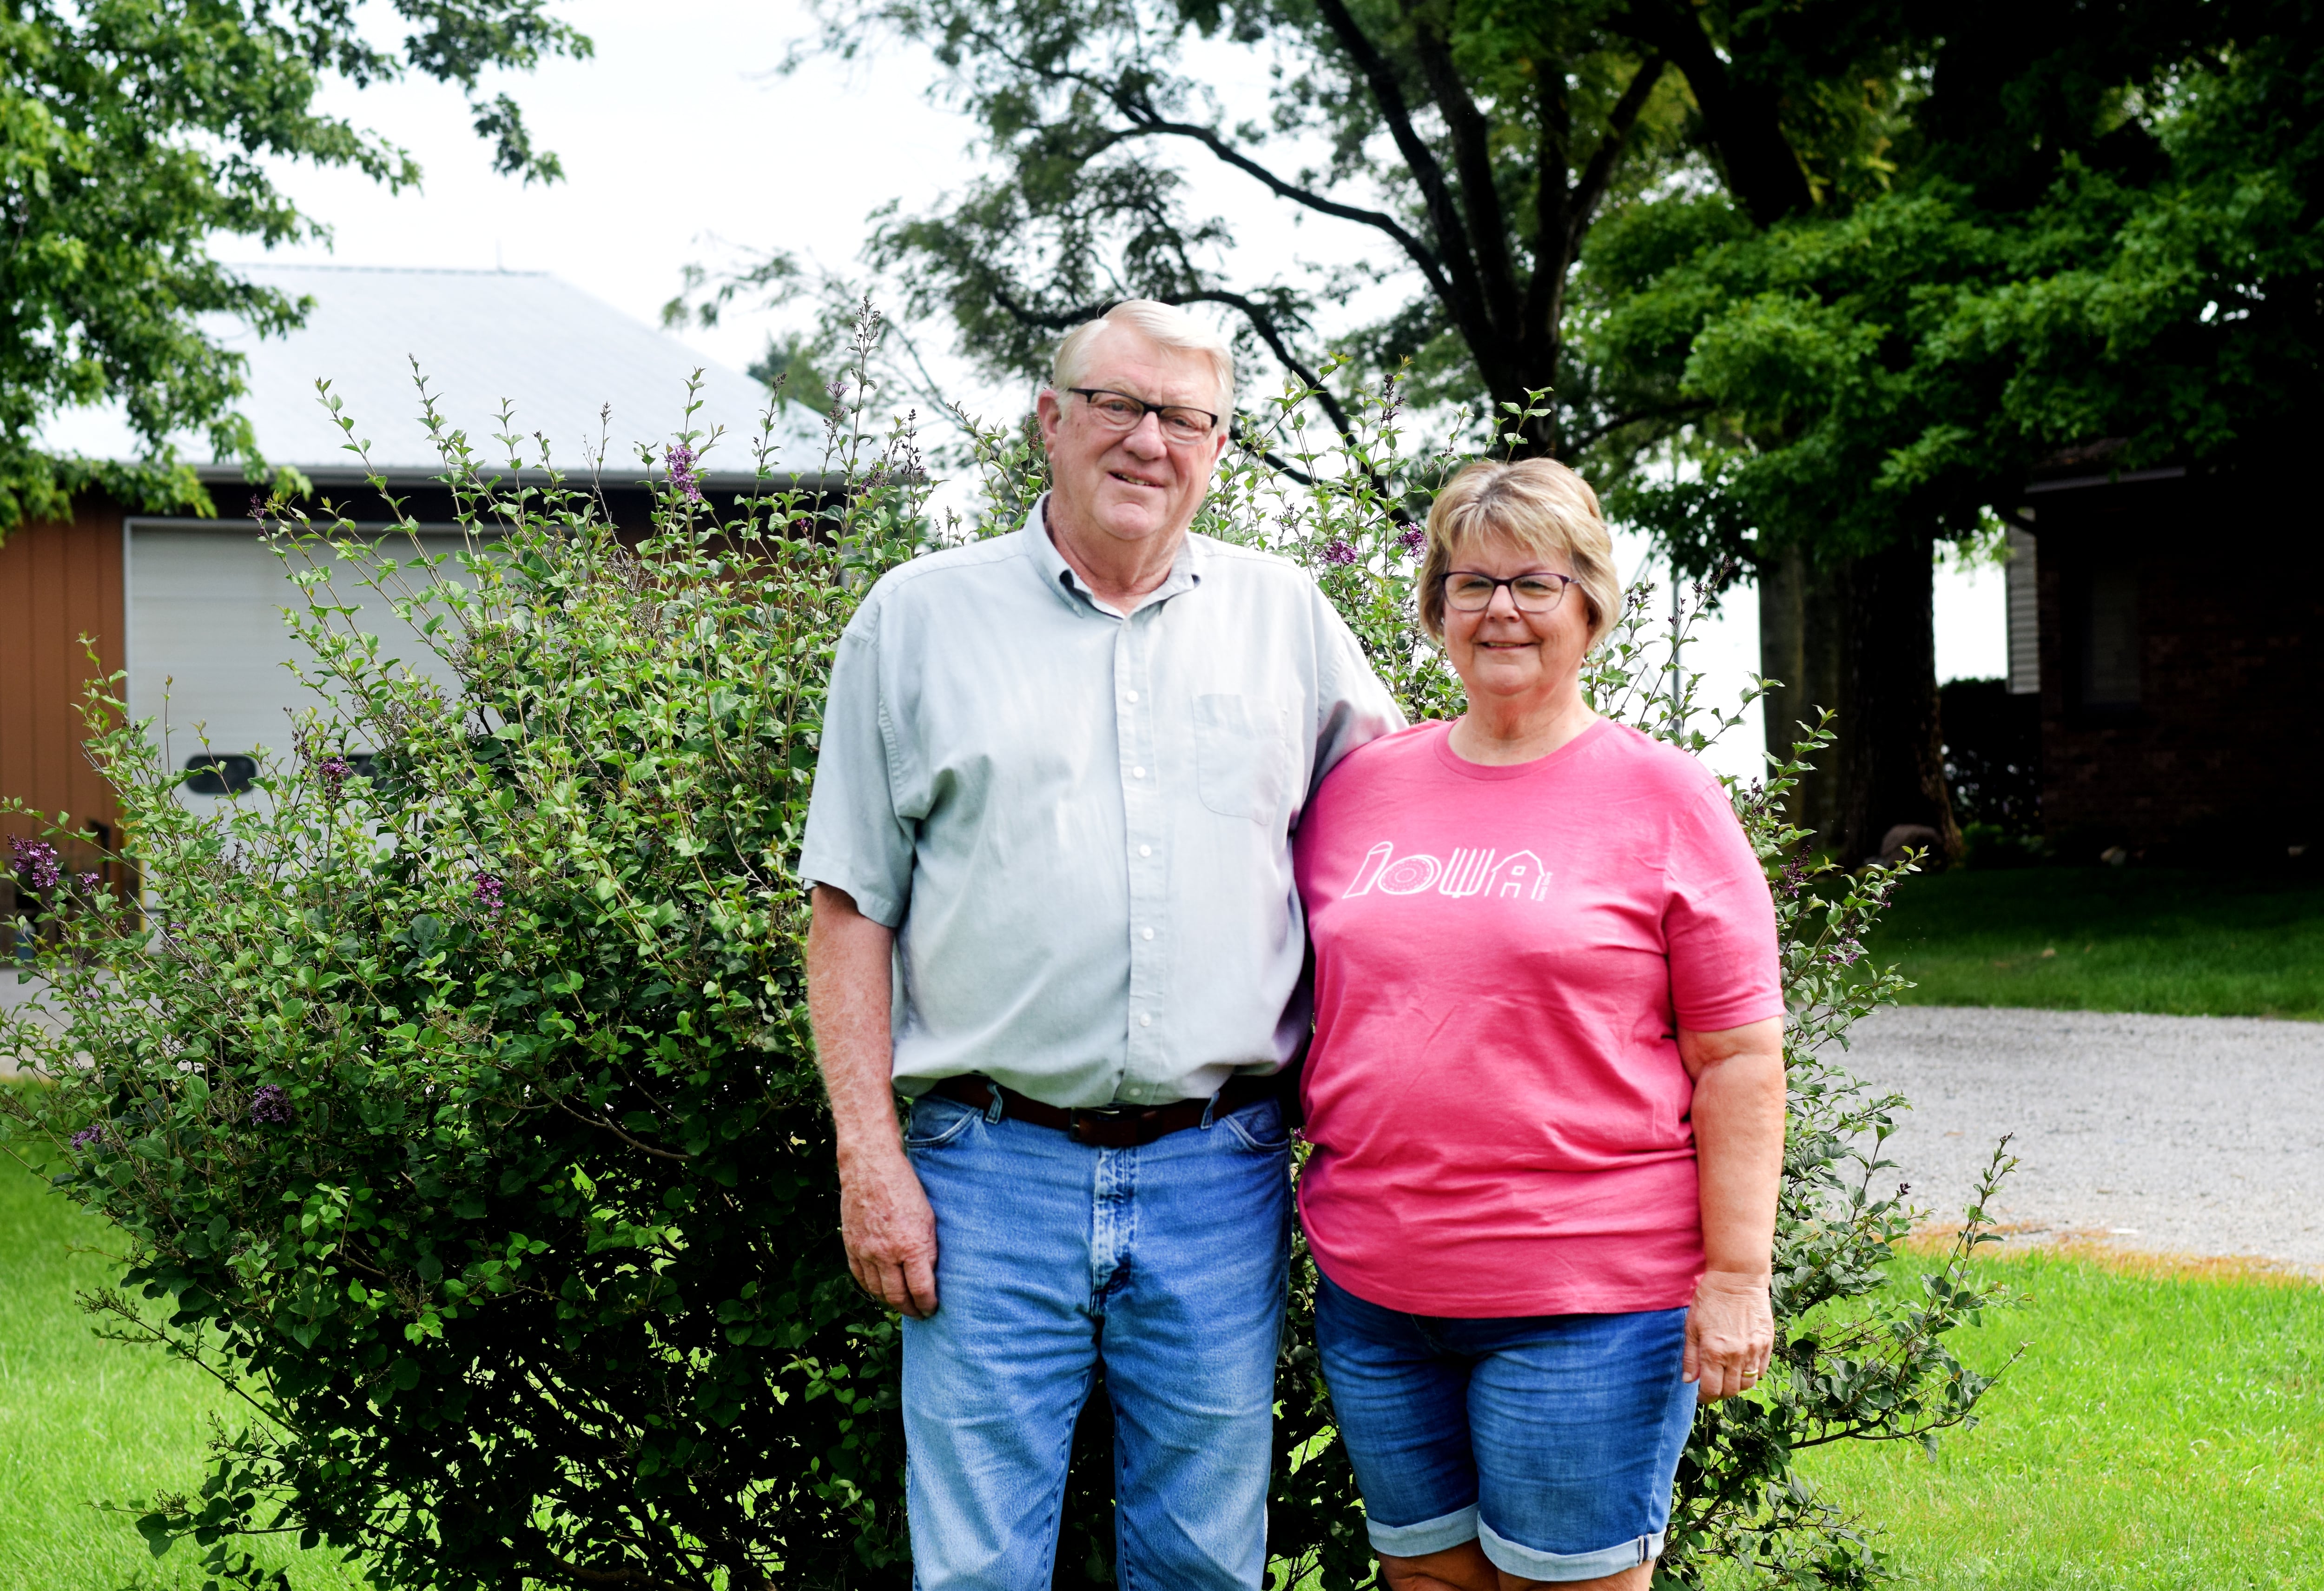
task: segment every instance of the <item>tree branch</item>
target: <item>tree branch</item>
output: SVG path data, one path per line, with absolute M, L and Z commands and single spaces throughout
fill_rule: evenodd
M 1706 400 L 1660 406 L 1631 412 L 1604 421 L 1570 440 L 1570 449 L 1578 449 L 1617 430 L 1646 420 L 1672 419 L 1702 413 L 1711 410 L 1714 405 Z
M 1657 53 L 1643 62 L 1609 115 L 1608 128 L 1574 186 L 1568 208 L 1566 253 L 1568 260 L 1577 256 L 1628 135 L 1667 65 L 1666 58 Z
M 1508 229 L 1492 169 L 1489 125 L 1462 83 L 1445 39 L 1426 18 L 1416 15 L 1408 0 L 1406 14 L 1414 23 L 1416 53 L 1433 97 L 1443 115 L 1451 138 L 1467 218 L 1466 236 L 1478 268 L 1485 316 L 1504 338 L 1514 339 L 1522 334 L 1516 323 L 1520 305 L 1508 242 Z
M 643 1142 L 611 1122 L 602 1121 L 575 1110 L 560 1097 L 552 1096 L 555 1104 L 567 1114 L 586 1124 L 610 1132 L 632 1146 L 652 1156 L 684 1161 L 694 1158 L 685 1153 L 659 1149 Z
M 1319 374 L 1306 365 L 1291 352 L 1271 316 L 1264 308 L 1242 294 L 1222 290 L 1202 290 L 1166 299 L 1167 303 L 1213 302 L 1226 305 L 1241 312 L 1258 335 L 1284 366 L 1314 393 L 1331 423 L 1346 439 L 1355 440 L 1351 421 L 1341 402 L 1323 384 Z
M 1198 124 L 1168 121 L 1148 109 L 1136 114 L 1125 108 L 1123 113 L 1137 117 L 1136 134 L 1184 137 L 1202 144 L 1222 162 L 1255 178 L 1276 193 L 1316 212 L 1373 227 L 1394 240 L 1426 277 L 1432 291 L 1443 297 L 1451 292 L 1442 256 L 1388 214 L 1337 202 L 1284 180 L 1221 138 L 1214 130 Z
M 1129 135 L 1156 135 L 1185 138 L 1202 144 L 1222 162 L 1256 179 L 1276 194 L 1316 212 L 1374 228 L 1395 241 L 1419 269 L 1440 298 L 1450 294 L 1443 261 L 1425 243 L 1386 212 L 1341 203 L 1283 178 L 1224 140 L 1213 127 L 1167 118 L 1142 97 L 1090 73 L 1038 65 L 1019 56 L 996 36 L 984 30 L 971 30 L 964 35 L 1017 70 L 1054 84 L 1080 86 L 1100 95 L 1134 125 L 1129 129 L 1114 129 L 1109 143 Z
M 1365 79 L 1422 196 L 1449 278 L 1438 293 L 1481 364 L 1495 343 L 1489 317 L 1485 314 L 1476 265 L 1468 245 L 1462 217 L 1438 160 L 1417 132 L 1407 103 L 1393 69 L 1350 14 L 1343 0 L 1317 0 L 1318 12 Z
M 1784 134 L 1773 97 L 1755 88 L 1738 88 L 1692 8 L 1674 0 L 1635 0 L 1630 8 L 1613 18 L 1615 24 L 1678 66 L 1703 115 L 1706 135 L 1724 167 L 1729 187 L 1762 227 L 1812 207 L 1812 198 L 1804 172 Z

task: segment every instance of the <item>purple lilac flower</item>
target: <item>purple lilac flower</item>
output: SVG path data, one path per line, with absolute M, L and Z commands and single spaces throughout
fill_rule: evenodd
M 475 886 L 475 893 L 477 900 L 484 904 L 489 915 L 496 919 L 503 908 L 503 881 L 495 874 L 486 873 L 478 874 Z
M 1849 966 L 1864 955 L 1864 948 L 1858 940 L 1852 939 L 1844 939 L 1825 952 L 1825 959 L 1832 965 L 1842 967 Z
M 1396 540 L 1398 546 L 1408 553 L 1417 553 L 1425 546 L 1426 533 L 1425 528 L 1419 525 L 1411 525 L 1398 534 Z
M 105 1128 L 100 1124 L 92 1124 L 73 1134 L 70 1140 L 71 1147 L 78 1151 L 101 1141 L 105 1135 Z
M 102 880 L 99 874 L 93 872 L 85 872 L 76 875 L 76 883 L 85 895 L 94 895 L 100 887 Z
M 1332 565 L 1343 567 L 1357 563 L 1360 556 L 1354 546 L 1344 540 L 1335 538 L 1324 549 L 1323 556 L 1325 562 Z
M 293 1118 L 293 1112 L 286 1090 L 279 1085 L 269 1084 L 262 1087 L 254 1093 L 249 1109 L 250 1119 L 254 1123 L 263 1124 L 281 1124 L 290 1123 Z
M 335 800 L 340 796 L 346 782 L 353 774 L 353 767 L 344 757 L 334 754 L 323 759 L 317 766 L 318 772 L 323 782 L 327 795 Z
M 61 875 L 60 858 L 53 846 L 38 840 L 28 842 L 12 836 L 10 841 L 14 868 L 23 874 L 31 890 L 37 893 L 56 888 Z
M 702 500 L 699 478 L 695 467 L 698 457 L 694 449 L 684 444 L 676 444 L 665 449 L 665 463 L 672 485 L 688 502 L 698 503 Z

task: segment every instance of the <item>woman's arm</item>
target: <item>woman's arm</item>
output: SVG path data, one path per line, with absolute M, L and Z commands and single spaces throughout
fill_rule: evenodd
M 1773 1237 L 1784 1149 L 1785 1091 L 1781 1019 L 1772 1018 L 1738 1028 L 1711 1032 L 1679 1031 L 1679 1056 L 1694 1083 L 1692 1115 L 1697 1153 L 1706 1268 L 1689 1313 L 1684 1374 L 1698 1384 L 1700 1401 L 1707 1402 L 1748 1389 L 1764 1372 L 1772 1351 L 1773 1326 L 1769 1298 Z

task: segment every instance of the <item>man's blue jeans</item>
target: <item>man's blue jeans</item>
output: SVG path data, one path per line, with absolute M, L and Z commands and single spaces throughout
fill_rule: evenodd
M 1290 1207 L 1287 1130 L 1271 1100 L 1127 1150 L 1084 1147 L 1058 1130 L 1003 1118 L 932 1096 L 914 1104 L 906 1145 L 936 1216 L 938 1309 L 927 1319 L 903 1323 L 903 1398 L 915 1584 L 922 1591 L 1044 1591 L 1050 1584 L 1073 1429 L 1102 1364 L 1114 1417 L 1117 1558 L 1123 1591 L 1248 1591 L 1263 1584 L 1274 1377 L 1286 1293 Z

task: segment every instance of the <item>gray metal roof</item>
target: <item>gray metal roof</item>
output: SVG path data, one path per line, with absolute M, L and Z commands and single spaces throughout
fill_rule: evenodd
M 547 273 L 380 268 L 260 263 L 235 266 L 254 282 L 314 301 L 305 326 L 283 338 L 260 339 L 236 319 L 210 323 L 206 328 L 248 358 L 248 393 L 240 403 L 270 464 L 290 464 L 324 479 L 347 479 L 356 461 L 317 396 L 315 380 L 327 377 L 360 439 L 371 441 L 371 464 L 403 479 L 433 474 L 441 465 L 428 441 L 413 378 L 414 359 L 448 426 L 466 430 L 472 448 L 493 461 L 508 457 L 494 437 L 502 400 L 510 402 L 518 435 L 545 434 L 558 467 L 580 472 L 604 439 L 606 473 L 636 471 L 641 440 L 660 448 L 683 423 L 688 376 L 698 368 L 702 381 L 693 429 L 726 430 L 702 465 L 716 480 L 748 472 L 768 398 L 762 386 Z M 821 420 L 797 403 L 776 417 L 774 467 L 785 472 L 816 472 L 824 461 Z M 52 428 L 54 443 L 115 453 L 97 430 Z M 534 463 L 539 444 L 527 440 L 524 462 Z

